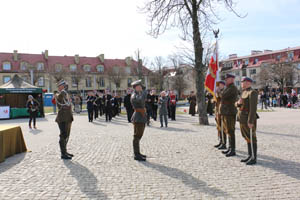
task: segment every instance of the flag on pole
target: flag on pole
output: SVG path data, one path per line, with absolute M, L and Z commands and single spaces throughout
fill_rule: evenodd
M 216 83 L 219 79 L 219 74 L 218 57 L 218 51 L 217 44 L 216 42 L 213 54 L 210 60 L 205 81 L 205 89 L 210 93 L 213 95 L 214 99 L 216 99 L 215 94 L 216 87 Z

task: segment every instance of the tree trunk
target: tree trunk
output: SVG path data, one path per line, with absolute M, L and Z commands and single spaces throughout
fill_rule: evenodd
M 199 25 L 196 1 L 194 1 L 193 4 L 192 8 L 192 12 L 193 16 L 192 15 L 193 35 L 193 39 L 195 58 L 196 83 L 197 99 L 199 118 L 199 124 L 202 125 L 209 125 L 207 114 L 206 107 L 204 88 L 204 83 L 205 79 L 204 72 L 204 66 L 202 61 L 203 57 L 203 46 L 202 41 L 200 35 Z

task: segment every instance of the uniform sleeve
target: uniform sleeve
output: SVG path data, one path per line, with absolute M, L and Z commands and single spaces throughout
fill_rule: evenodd
M 249 110 L 248 123 L 253 124 L 254 124 L 254 123 L 256 119 L 257 105 L 258 97 L 258 93 L 256 91 L 252 91 L 249 96 L 249 102 L 250 106 Z

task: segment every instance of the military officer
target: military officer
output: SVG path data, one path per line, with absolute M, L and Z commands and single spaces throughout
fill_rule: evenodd
M 235 148 L 235 128 L 237 109 L 235 105 L 236 100 L 237 102 L 238 91 L 237 87 L 234 84 L 234 82 L 235 76 L 231 74 L 227 74 L 226 77 L 225 81 L 226 83 L 226 87 L 220 95 L 221 98 L 220 113 L 222 116 L 222 121 L 224 130 L 223 131 L 228 135 L 229 143 L 229 147 L 227 151 L 223 151 L 222 153 L 226 154 L 226 157 L 234 156 L 236 155 Z
M 67 91 L 68 87 L 67 83 L 63 80 L 60 80 L 57 85 L 59 93 L 56 100 L 58 108 L 58 113 L 55 121 L 57 122 L 60 130 L 60 138 L 59 142 L 61 153 L 61 158 L 64 159 L 70 159 L 74 156 L 73 155 L 67 152 L 67 145 L 69 138 L 70 134 L 71 126 L 73 119 L 72 108 L 69 95 Z
M 219 140 L 219 144 L 217 145 L 215 145 L 215 147 L 221 150 L 224 149 L 226 149 L 226 137 L 227 137 L 224 131 L 223 131 L 224 129 L 222 125 L 222 120 L 221 122 L 222 117 L 220 113 L 220 108 L 221 100 L 220 93 L 222 93 L 224 89 L 225 85 L 225 81 L 219 81 L 217 82 L 216 97 L 216 101 L 215 114 L 215 118 L 217 126 Z
M 146 156 L 140 153 L 140 141 L 143 135 L 145 128 L 145 124 L 147 123 L 147 119 L 145 107 L 145 103 L 147 98 L 147 93 L 145 90 L 143 91 L 141 80 L 137 80 L 139 81 L 136 81 L 131 84 L 135 91 L 134 92 L 131 97 L 131 101 L 134 111 L 132 118 L 132 122 L 134 127 L 133 148 L 134 154 L 134 159 L 140 161 L 146 161 Z
M 257 91 L 252 89 L 251 86 L 253 81 L 251 78 L 247 77 L 243 77 L 241 86 L 243 91 L 240 99 L 237 103 L 237 107 L 239 108 L 237 120 L 240 122 L 240 128 L 242 135 L 245 139 L 247 143 L 248 147 L 248 157 L 244 159 L 241 160 L 241 162 L 245 162 L 247 165 L 251 165 L 256 164 L 257 150 L 256 127 L 257 121 L 257 117 L 256 113 L 257 109 L 258 93 Z

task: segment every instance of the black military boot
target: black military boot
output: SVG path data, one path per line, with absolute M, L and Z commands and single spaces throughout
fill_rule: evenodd
M 60 143 L 61 155 L 61 159 L 72 159 L 72 157 L 68 156 L 66 152 L 66 146 L 64 141 L 62 140 L 60 140 L 59 145 Z
M 246 161 L 246 165 L 252 165 L 256 164 L 257 152 L 257 143 L 253 143 L 253 150 L 254 154 L 253 159 L 251 156 L 251 158 L 247 163 Z
M 146 161 L 146 158 L 141 155 L 140 152 L 139 144 L 139 140 L 135 139 L 133 141 L 134 157 L 134 160 L 141 161 Z
M 217 148 L 220 150 L 222 150 L 226 149 L 226 144 L 223 144 Z
M 244 159 L 241 160 L 241 162 L 248 162 L 250 159 L 252 154 L 251 149 L 251 144 L 249 143 L 247 143 L 248 149 L 248 157 Z
M 230 140 L 230 144 L 231 148 L 230 151 L 226 154 L 226 158 L 227 157 L 235 156 L 236 155 L 235 148 L 235 137 L 233 134 Z
M 219 148 L 222 144 L 221 139 L 219 143 L 220 144 L 214 145 L 215 148 Z

